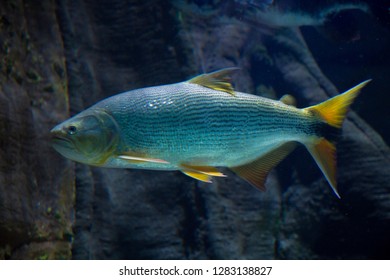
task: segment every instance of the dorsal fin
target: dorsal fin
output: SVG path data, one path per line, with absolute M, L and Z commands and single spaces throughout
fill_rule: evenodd
M 226 92 L 232 95 L 235 95 L 234 89 L 231 83 L 231 77 L 232 73 L 238 70 L 240 68 L 233 67 L 229 68 L 226 68 L 213 72 L 199 75 L 187 81 L 190 83 L 196 84 L 209 88 L 220 91 Z
M 266 180 L 268 173 L 296 147 L 296 142 L 287 142 L 259 158 L 254 161 L 244 165 L 231 168 L 237 175 L 244 179 L 257 188 L 262 191 L 266 189 L 264 184 Z

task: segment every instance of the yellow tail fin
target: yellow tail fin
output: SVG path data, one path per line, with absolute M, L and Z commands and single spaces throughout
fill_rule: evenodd
M 346 115 L 348 109 L 350 105 L 354 100 L 357 96 L 360 91 L 367 83 L 372 80 L 366 80 L 358 85 L 343 93 L 327 100 L 321 103 L 304 109 L 311 112 L 312 112 L 318 115 L 327 123 L 332 126 L 337 128 L 341 128 L 344 119 Z
M 370 80 L 367 80 L 347 91 L 341 94 L 327 100 L 317 105 L 303 109 L 311 112 L 318 116 L 329 125 L 337 128 L 341 128 L 343 122 L 349 107 L 357 96 L 359 92 Z M 322 137 L 316 137 L 311 141 L 305 144 L 305 145 L 313 157 L 331 186 L 335 194 L 340 198 L 337 190 L 336 171 L 336 148 L 334 144 Z
M 315 160 L 337 197 L 340 198 L 337 188 L 336 173 L 336 146 L 324 138 L 320 138 L 313 143 L 305 144 L 306 147 Z

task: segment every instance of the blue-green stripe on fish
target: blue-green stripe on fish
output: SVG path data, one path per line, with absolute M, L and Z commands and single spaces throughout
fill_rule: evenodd
M 299 109 L 282 102 L 244 93 L 234 91 L 230 82 L 230 75 L 236 68 L 228 68 L 211 73 L 198 76 L 188 81 L 174 84 L 138 89 L 116 95 L 101 101 L 57 126 L 51 131 L 54 148 L 67 158 L 90 165 L 115 168 L 137 168 L 163 170 L 180 170 L 187 175 L 202 181 L 211 182 L 211 178 L 217 176 L 225 176 L 214 167 L 228 167 L 259 189 L 263 189 L 266 176 L 271 169 L 293 150 L 297 142 L 304 144 L 313 156 L 337 195 L 335 175 L 335 149 L 333 144 L 322 134 L 326 127 L 339 129 L 349 106 L 353 101 L 359 91 L 368 81 L 362 83 L 350 90 L 315 106 Z

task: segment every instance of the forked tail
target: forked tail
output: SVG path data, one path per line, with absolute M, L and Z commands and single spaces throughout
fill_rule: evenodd
M 345 118 L 349 107 L 357 96 L 361 89 L 372 80 L 367 80 L 347 91 L 343 93 L 314 106 L 303 109 L 317 116 L 326 123 L 331 126 L 340 129 Z M 312 141 L 305 143 L 305 145 L 317 163 L 338 198 L 341 198 L 337 190 L 336 171 L 336 149 L 335 144 L 323 137 L 315 137 Z

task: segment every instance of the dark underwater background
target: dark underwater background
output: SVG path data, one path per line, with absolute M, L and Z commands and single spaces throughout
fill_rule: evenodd
M 331 1 L 179 0 L 144 1 L 138 0 L 47 0 L 41 1 L 5 0 L 0 2 L 0 259 L 390 259 L 390 82 L 390 6 L 388 1 Z M 101 169 L 73 163 L 52 150 L 49 132 L 52 127 L 100 100 L 117 93 L 137 88 L 183 81 L 201 73 L 234 66 L 241 69 L 234 78 L 235 89 L 276 99 L 287 93 L 295 97 L 300 108 L 320 102 L 367 79 L 373 79 L 354 104 L 343 127 L 343 133 L 338 144 L 338 183 L 341 200 L 335 196 L 316 164 L 305 149 L 299 148 L 271 172 L 267 182 L 267 193 L 260 192 L 227 170 L 228 178 L 218 178 L 212 185 L 198 182 L 178 172 Z

